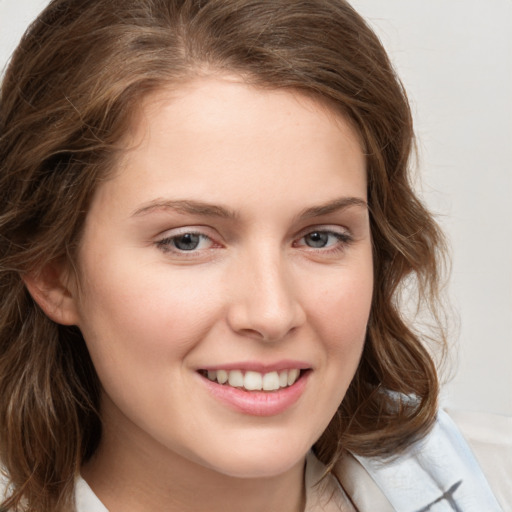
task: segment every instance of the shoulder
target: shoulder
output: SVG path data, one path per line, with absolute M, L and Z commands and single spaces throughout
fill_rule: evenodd
M 466 512 L 498 512 L 502 510 L 470 447 L 451 418 L 445 412 L 440 411 L 435 426 L 427 436 L 396 458 L 383 460 L 378 458 L 353 456 L 342 459 L 336 468 L 336 474 L 358 506 L 358 496 L 365 496 L 362 488 L 367 486 L 369 481 L 387 500 L 392 510 L 407 512 L 435 512 L 459 510 Z M 358 508 L 362 511 L 370 510 L 364 504 Z M 354 473 L 360 477 L 353 478 Z

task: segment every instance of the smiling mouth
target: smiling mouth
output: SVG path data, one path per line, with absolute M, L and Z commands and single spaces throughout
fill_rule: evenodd
M 307 370 L 294 368 L 292 369 L 262 373 L 254 371 L 232 370 L 200 370 L 199 374 L 213 382 L 223 385 L 248 391 L 268 391 L 266 392 L 277 391 L 289 387 L 296 383 Z

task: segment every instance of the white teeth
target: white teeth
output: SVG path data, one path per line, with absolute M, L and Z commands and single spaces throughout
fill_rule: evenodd
M 245 374 L 243 387 L 248 390 L 261 390 L 263 385 L 262 384 L 263 378 L 260 373 L 251 371 L 247 371 Z
M 244 377 L 242 371 L 238 370 L 233 370 L 229 372 L 229 377 L 228 381 L 230 386 L 235 387 L 243 387 L 244 383 Z
M 292 385 L 297 379 L 299 375 L 300 371 L 297 369 L 292 369 L 288 371 L 287 383 L 288 385 Z
M 267 391 L 271 391 L 279 389 L 279 376 L 277 372 L 272 372 L 265 374 L 263 377 L 263 390 Z
M 299 377 L 300 373 L 300 369 L 291 369 L 289 370 L 275 371 L 264 374 L 258 372 L 252 371 L 233 370 L 229 371 L 225 370 L 208 370 L 206 373 L 207 378 L 212 381 L 238 388 L 243 388 L 249 391 L 273 391 L 293 385 Z

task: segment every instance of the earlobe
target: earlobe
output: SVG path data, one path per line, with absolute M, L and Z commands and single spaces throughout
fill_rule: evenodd
M 22 277 L 27 289 L 34 300 L 48 317 L 55 322 L 64 325 L 78 325 L 78 320 L 77 299 L 76 286 L 72 285 L 74 280 L 71 275 L 67 266 L 56 262 L 48 264 L 37 272 L 31 272 Z

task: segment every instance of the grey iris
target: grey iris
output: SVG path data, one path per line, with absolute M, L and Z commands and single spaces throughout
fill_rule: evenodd
M 328 242 L 329 234 L 324 232 L 313 232 L 305 236 L 305 243 L 310 247 L 317 248 L 321 248 L 326 246 Z
M 172 241 L 177 249 L 185 251 L 189 251 L 193 250 L 197 248 L 200 242 L 200 235 L 192 233 L 187 233 L 177 237 Z

